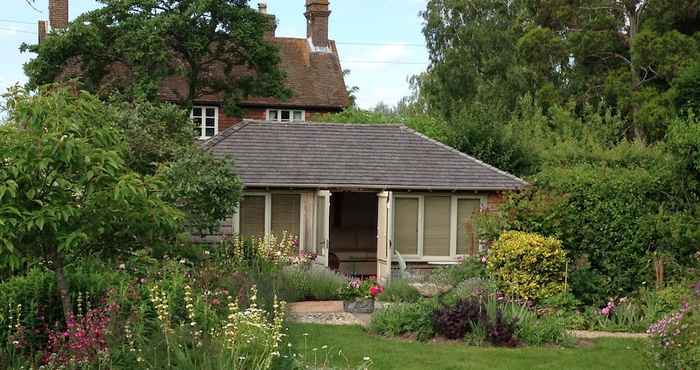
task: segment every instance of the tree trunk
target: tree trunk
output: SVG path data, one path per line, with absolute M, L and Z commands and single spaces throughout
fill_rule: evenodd
M 73 315 L 72 305 L 71 303 L 69 287 L 65 278 L 64 263 L 64 258 L 60 251 L 55 250 L 54 253 L 54 270 L 56 277 L 59 296 L 61 300 L 65 321 L 69 320 Z

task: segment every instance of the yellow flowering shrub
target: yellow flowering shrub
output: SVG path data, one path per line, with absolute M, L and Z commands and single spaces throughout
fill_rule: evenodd
M 509 231 L 501 234 L 500 238 L 493 244 L 490 250 L 487 264 L 489 273 L 496 281 L 500 289 L 508 295 L 517 298 L 529 300 L 538 300 L 555 295 L 565 290 L 566 255 L 559 240 L 533 233 L 514 231 Z

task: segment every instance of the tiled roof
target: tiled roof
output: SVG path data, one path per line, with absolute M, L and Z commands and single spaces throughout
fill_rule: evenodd
M 292 92 L 292 97 L 285 101 L 269 98 L 260 98 L 252 97 L 242 101 L 243 105 L 321 108 L 342 109 L 349 106 L 349 100 L 335 43 L 331 42 L 331 52 L 323 53 L 311 52 L 307 39 L 293 38 L 275 38 L 271 41 L 280 49 L 280 67 L 286 74 L 285 84 Z M 185 80 L 181 78 L 171 78 L 166 80 L 160 95 L 166 100 L 177 100 L 178 93 L 183 96 L 187 89 L 187 85 Z M 220 103 L 223 98 L 219 95 L 208 95 L 196 100 L 200 103 Z
M 507 190 L 519 188 L 527 184 L 522 180 L 401 125 L 373 124 L 281 123 L 258 121 L 244 121 L 204 143 L 204 147 L 219 157 L 232 157 L 235 167 L 246 187 L 344 188 L 438 190 Z

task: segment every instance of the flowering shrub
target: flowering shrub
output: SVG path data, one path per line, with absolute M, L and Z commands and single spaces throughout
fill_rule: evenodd
M 693 302 L 685 304 L 676 312 L 651 325 L 647 331 L 651 338 L 650 356 L 654 367 L 661 369 L 695 369 L 700 368 L 700 301 L 696 298 Z
M 50 330 L 48 337 L 48 345 L 42 360 L 49 368 L 61 368 L 90 365 L 98 362 L 109 356 L 107 338 L 110 333 L 109 327 L 118 306 L 109 304 L 103 307 L 89 310 L 81 317 L 71 317 L 67 320 L 65 329 Z
M 565 290 L 564 282 L 566 262 L 566 256 L 560 241 L 554 238 L 547 238 L 537 234 L 513 231 L 503 233 L 499 239 L 491 248 L 487 262 L 488 270 L 498 283 L 500 289 L 509 295 L 526 300 L 538 300 L 553 296 Z

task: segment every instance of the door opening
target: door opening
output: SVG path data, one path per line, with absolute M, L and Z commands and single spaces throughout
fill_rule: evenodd
M 377 276 L 377 216 L 378 198 L 376 193 L 366 192 L 339 192 L 332 194 L 330 210 L 330 236 L 329 267 L 347 275 L 364 278 Z

